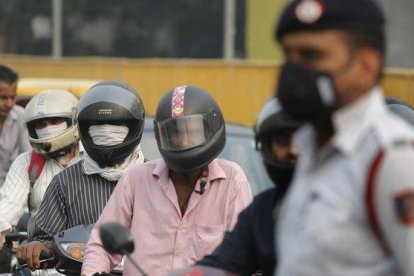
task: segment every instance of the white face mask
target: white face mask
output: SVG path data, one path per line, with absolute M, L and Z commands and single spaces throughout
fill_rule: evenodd
M 54 137 L 64 132 L 68 127 L 67 123 L 66 121 L 59 124 L 53 125 L 49 125 L 41 129 L 35 129 L 37 135 L 39 139 L 44 139 Z
M 89 134 L 92 140 L 95 145 L 102 145 L 107 146 L 116 145 L 122 143 L 125 139 L 130 129 L 126 126 L 105 124 L 103 125 L 91 125 L 89 128 Z

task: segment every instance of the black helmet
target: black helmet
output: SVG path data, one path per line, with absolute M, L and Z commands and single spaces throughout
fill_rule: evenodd
M 110 167 L 123 161 L 126 157 L 132 153 L 134 149 L 140 142 L 143 131 L 145 115 L 144 107 L 142 102 L 136 91 L 128 85 L 124 83 L 116 81 L 102 81 L 93 86 L 80 98 L 78 108 L 78 114 L 77 118 L 78 122 L 81 141 L 88 155 L 99 164 L 100 167 Z M 128 134 L 123 142 L 117 145 L 109 146 L 95 145 L 89 133 L 89 126 L 97 124 L 117 124 L 120 122 L 124 122 L 129 129 Z
M 154 121 L 154 131 L 160 153 L 170 169 L 179 172 L 190 171 L 204 167 L 217 157 L 222 150 L 225 144 L 225 125 L 221 110 L 215 101 L 208 93 L 201 89 L 193 86 L 182 86 L 174 89 L 167 93 L 161 100 L 157 108 L 156 115 Z
M 386 103 L 390 111 L 392 112 L 407 122 L 412 126 L 414 126 L 414 109 L 407 103 L 399 99 L 391 97 L 387 97 L 386 99 Z
M 290 134 L 296 130 L 300 125 L 300 123 L 290 118 L 283 110 L 277 98 L 271 98 L 264 106 L 258 116 L 254 128 L 256 147 L 256 149 L 261 151 L 262 157 L 267 171 L 274 184 L 281 188 L 283 193 L 286 190 L 287 186 L 290 182 L 293 174 L 295 165 L 290 162 L 279 160 L 276 157 L 273 153 L 271 146 L 271 138 L 274 136 L 282 136 Z

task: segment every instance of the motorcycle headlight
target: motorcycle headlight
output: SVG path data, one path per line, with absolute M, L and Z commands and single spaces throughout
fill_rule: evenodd
M 83 259 L 84 253 L 86 249 L 86 245 L 85 243 L 69 242 L 62 242 L 64 243 L 60 243 L 60 244 L 67 254 L 71 257 L 77 260 L 82 261 L 83 261 Z

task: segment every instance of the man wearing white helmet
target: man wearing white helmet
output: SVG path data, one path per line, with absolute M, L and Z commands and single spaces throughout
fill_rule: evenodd
M 145 111 L 143 103 L 137 92 L 127 84 L 119 81 L 101 81 L 93 86 L 84 94 L 80 97 L 77 109 L 77 119 L 80 138 L 85 151 L 84 158 L 56 175 L 51 182 L 36 216 L 32 221 L 28 233 L 29 243 L 19 248 L 16 253 L 17 258 L 21 261 L 27 262 L 29 268 L 33 270 L 41 268 L 39 256 L 41 252 L 51 250 L 50 241 L 56 233 L 81 224 L 92 224 L 96 222 L 124 171 L 128 169 L 131 165 L 144 163 L 145 159 L 140 144 L 145 122 Z
M 26 203 L 31 215 L 36 214 L 42 200 L 43 196 L 53 177 L 71 163 L 80 159 L 79 150 L 79 137 L 77 125 L 74 119 L 74 110 L 76 110 L 78 100 L 74 95 L 67 91 L 55 90 L 46 90 L 38 94 L 31 99 L 27 105 L 24 112 L 24 120 L 29 133 L 29 140 L 33 150 L 28 151 L 19 155 L 12 164 L 8 173 L 4 184 L 0 190 L 0 217 L 12 225 L 16 225 L 23 212 Z

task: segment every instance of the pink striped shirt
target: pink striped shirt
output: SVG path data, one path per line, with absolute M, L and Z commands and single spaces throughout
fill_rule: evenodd
M 181 214 L 174 185 L 168 175 L 168 168 L 163 160 L 152 161 L 133 167 L 126 172 L 119 182 L 92 232 L 85 255 L 82 274 L 91 275 L 97 272 L 109 272 L 122 258 L 117 255 L 110 255 L 103 250 L 97 228 L 101 223 L 116 220 L 131 230 L 131 234 L 135 243 L 135 250 L 131 255 L 146 272 L 152 275 L 164 275 L 170 271 L 190 265 L 213 251 L 223 238 L 224 232 L 230 230 L 235 225 L 238 215 L 252 200 L 251 188 L 243 171 L 236 163 L 220 159 L 215 159 L 209 165 L 209 178 L 203 194 L 192 193 L 184 217 Z M 124 269 L 124 275 L 135 275 L 139 274 L 127 260 Z M 198 181 L 195 189 L 199 190 L 200 181 Z

